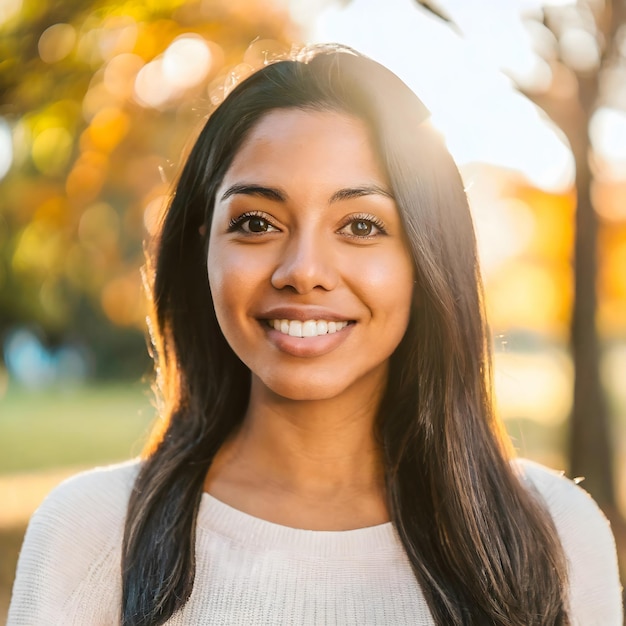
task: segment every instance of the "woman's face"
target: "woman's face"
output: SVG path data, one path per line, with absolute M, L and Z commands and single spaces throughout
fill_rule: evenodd
M 217 191 L 209 244 L 208 263 L 209 282 L 219 324 L 232 349 L 251 371 L 254 384 L 292 400 L 315 400 L 335 397 L 349 390 L 370 394 L 385 388 L 388 360 L 406 331 L 413 290 L 413 268 L 398 211 L 370 142 L 366 126 L 358 119 L 338 113 L 283 109 L 265 114 L 247 136 Z

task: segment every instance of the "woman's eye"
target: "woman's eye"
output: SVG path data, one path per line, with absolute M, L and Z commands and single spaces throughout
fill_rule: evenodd
M 371 238 L 381 234 L 385 234 L 385 231 L 382 225 L 375 220 L 366 218 L 362 218 L 353 218 L 341 228 L 339 232 L 354 238 Z
M 274 227 L 266 220 L 260 217 L 251 217 L 241 226 L 245 228 L 246 225 L 249 232 L 257 233 L 266 232 Z
M 249 234 L 260 234 L 279 230 L 270 222 L 270 221 L 261 216 L 253 215 L 243 215 L 236 219 L 232 220 L 229 226 L 229 231 L 238 231 Z
M 353 221 L 350 225 L 350 230 L 353 235 L 358 236 L 367 236 L 371 234 L 375 227 L 372 223 L 364 220 L 360 220 L 358 221 Z

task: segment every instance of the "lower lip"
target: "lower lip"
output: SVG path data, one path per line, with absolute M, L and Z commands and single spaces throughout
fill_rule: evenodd
M 339 331 L 333 333 L 304 338 L 287 335 L 280 332 L 269 326 L 265 320 L 262 324 L 271 343 L 280 351 L 289 355 L 304 358 L 308 358 L 322 356 L 334 350 L 348 338 L 356 324 L 350 323 Z

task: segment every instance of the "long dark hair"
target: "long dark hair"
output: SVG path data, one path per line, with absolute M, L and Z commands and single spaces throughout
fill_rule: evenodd
M 484 318 L 473 228 L 460 174 L 436 132 L 424 120 L 426 112 L 418 98 L 393 74 L 375 62 L 346 49 L 323 47 L 310 49 L 305 56 L 268 65 L 237 86 L 210 117 L 188 157 L 162 225 L 153 267 L 154 341 L 156 366 L 164 397 L 163 424 L 141 466 L 128 507 L 123 548 L 123 626 L 162 625 L 191 595 L 195 572 L 195 523 L 206 474 L 217 451 L 241 422 L 248 403 L 250 374 L 225 341 L 215 317 L 206 268 L 207 243 L 216 189 L 250 129 L 270 110 L 290 107 L 341 112 L 361 118 L 369 127 L 373 144 L 386 171 L 407 234 L 418 284 L 406 335 L 391 358 L 389 383 L 377 417 L 377 432 L 385 464 L 389 513 L 437 624 L 447 625 L 567 626 L 566 561 L 552 521 L 537 497 L 513 472 L 507 448 L 491 409 L 488 334 Z

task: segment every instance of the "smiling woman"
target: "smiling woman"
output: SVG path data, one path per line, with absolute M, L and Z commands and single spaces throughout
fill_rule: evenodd
M 367 390 L 384 388 L 387 375 L 387 361 L 406 331 L 413 291 L 413 267 L 401 220 L 382 170 L 378 165 L 364 121 L 334 112 L 291 109 L 268 112 L 251 131 L 234 158 L 218 191 L 209 240 L 208 277 L 218 322 L 230 346 L 251 372 L 253 401 L 265 406 L 268 392 L 294 400 L 329 399 L 348 391 L 364 398 Z
M 621 624 L 620 590 L 613 539 L 608 524 L 591 499 L 573 483 L 539 466 L 512 459 L 491 409 L 487 331 L 482 311 L 474 233 L 458 170 L 428 122 L 425 107 L 397 77 L 373 61 L 340 47 L 317 47 L 259 70 L 235 88 L 209 119 L 186 162 L 162 226 L 153 264 L 154 343 L 164 414 L 142 460 L 86 473 L 58 487 L 32 519 L 19 563 L 9 626 L 44 623 L 149 625 L 168 624 L 368 624 L 546 626 Z

